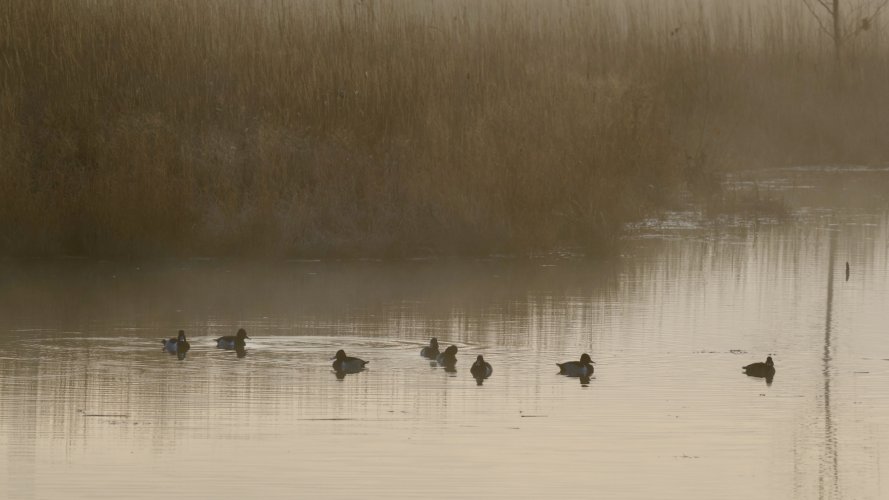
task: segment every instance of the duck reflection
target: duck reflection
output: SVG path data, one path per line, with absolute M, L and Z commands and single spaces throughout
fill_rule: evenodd
M 246 357 L 247 353 L 247 351 L 244 346 L 236 346 L 235 349 L 236 354 L 237 358 L 242 358 Z
M 590 383 L 591 379 L 591 377 L 587 375 L 582 375 L 578 377 L 580 382 L 581 387 L 588 387 Z

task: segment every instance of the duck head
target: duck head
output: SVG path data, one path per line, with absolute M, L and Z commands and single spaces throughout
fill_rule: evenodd
M 591 364 L 593 363 L 590 357 L 587 353 L 583 353 L 581 357 L 580 358 L 580 362 L 583 364 Z
M 482 355 L 478 355 L 477 358 L 477 363 L 480 364 L 484 364 L 485 362 Z
M 429 346 L 437 350 L 439 349 L 437 338 L 434 337 L 430 339 Z
M 769 367 L 773 367 L 775 365 L 771 356 L 768 356 L 765 364 Z
M 444 352 L 445 355 L 451 357 L 456 356 L 458 349 L 455 345 L 450 345 Z
M 338 350 L 334 358 L 332 358 L 338 361 L 343 361 L 347 358 L 345 351 L 341 349 L 342 350 Z
M 251 338 L 247 336 L 247 332 L 242 328 L 240 329 L 239 329 L 236 335 L 236 338 L 240 340 L 247 339 Z
M 186 340 L 186 338 L 184 330 L 179 330 L 178 333 L 177 341 L 180 342 L 185 342 Z

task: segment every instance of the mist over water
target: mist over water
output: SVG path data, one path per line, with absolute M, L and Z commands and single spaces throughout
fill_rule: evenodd
M 294 261 L 251 265 L 222 260 L 131 262 L 64 260 L 3 263 L 0 291 L 0 498 L 230 498 L 463 497 L 534 498 L 592 494 L 602 498 L 883 498 L 887 469 L 879 458 L 889 451 L 889 350 L 883 341 L 889 300 L 889 213 L 884 195 L 887 171 L 820 170 L 782 171 L 738 180 L 767 186 L 793 206 L 787 219 L 703 218 L 694 212 L 669 214 L 632 230 L 620 257 L 604 260 L 566 258 L 392 261 Z M 432 336 L 460 349 L 454 374 L 418 356 Z M 555 363 L 578 359 L 583 351 L 591 354 L 597 370 L 588 384 L 557 374 Z M 370 363 L 365 371 L 339 378 L 332 372 L 330 359 L 339 348 Z M 233 334 L 240 326 L 250 333 L 245 356 L 215 348 L 214 337 Z M 161 351 L 160 339 L 173 336 L 184 328 L 192 347 L 183 360 Z M 741 366 L 766 359 L 772 355 L 778 370 L 772 383 L 742 374 Z M 493 375 L 479 387 L 468 371 L 478 353 L 494 366 Z

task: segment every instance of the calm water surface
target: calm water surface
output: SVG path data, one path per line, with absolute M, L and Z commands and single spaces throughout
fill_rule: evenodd
M 472 497 L 544 498 L 565 495 L 618 499 L 812 498 L 889 499 L 889 202 L 889 172 L 848 169 L 800 169 L 737 179 L 779 193 L 793 205 L 793 216 L 782 220 L 723 218 L 704 223 L 695 213 L 678 213 L 638 225 L 620 258 L 598 261 L 568 258 L 387 262 L 293 262 L 249 265 L 220 261 L 160 263 L 64 261 L 0 264 L 0 498 L 401 498 Z M 447 373 L 417 355 L 431 335 L 461 348 L 456 373 Z M 590 384 L 557 375 L 556 362 L 577 358 L 588 351 L 598 364 Z M 371 361 L 366 371 L 338 380 L 328 360 L 338 348 Z M 233 334 L 239 326 L 251 334 L 246 356 L 215 349 L 212 338 Z M 185 328 L 193 348 L 183 361 L 161 351 L 160 339 Z M 741 365 L 774 357 L 778 372 L 772 384 L 742 374 Z M 468 370 L 480 352 L 494 366 L 494 374 L 479 387 Z

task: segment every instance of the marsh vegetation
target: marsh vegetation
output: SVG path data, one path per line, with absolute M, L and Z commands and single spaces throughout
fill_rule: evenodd
M 889 55 L 881 17 L 844 43 L 843 71 L 837 71 L 830 42 L 800 1 L 753 1 L 735 5 L 677 1 L 536 2 L 529 0 L 418 2 L 408 0 L 235 2 L 56 0 L 0 3 L 0 200 L 0 252 L 9 255 L 387 255 L 516 253 L 570 247 L 589 252 L 611 248 L 623 224 L 672 203 L 678 192 L 709 193 L 718 185 L 717 169 L 812 163 L 877 163 L 887 159 Z

